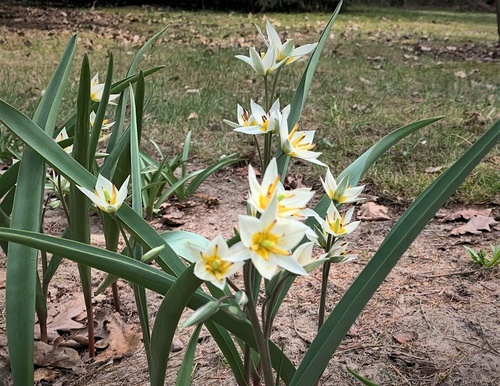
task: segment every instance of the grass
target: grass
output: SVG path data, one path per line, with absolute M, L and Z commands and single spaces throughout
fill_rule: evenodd
M 337 173 L 377 140 L 394 129 L 410 122 L 432 116 L 445 115 L 444 119 L 394 147 L 368 174 L 364 180 L 371 192 L 405 203 L 415 198 L 439 173 L 429 172 L 429 168 L 446 167 L 453 163 L 481 133 L 499 118 L 499 94 L 498 61 L 477 60 L 478 56 L 485 57 L 497 38 L 495 15 L 451 12 L 352 7 L 338 18 L 316 74 L 301 124 L 304 128 L 317 130 L 318 148 L 324 153 L 322 158 Z M 80 58 L 89 42 L 93 45 L 89 53 L 93 71 L 104 75 L 108 49 L 114 53 L 118 76 L 123 76 L 137 44 L 127 44 L 125 37 L 139 36 L 144 40 L 170 22 L 170 26 L 162 39 L 144 59 L 143 67 L 165 64 L 166 68 L 152 77 L 148 84 L 152 97 L 145 123 L 145 135 L 162 144 L 167 152 L 179 152 L 186 133 L 193 129 L 192 152 L 206 162 L 235 151 L 246 154 L 253 149 L 251 139 L 232 132 L 222 119 L 235 120 L 237 102 L 248 107 L 250 98 L 263 102 L 262 83 L 251 74 L 247 65 L 233 57 L 237 54 L 248 54 L 248 45 L 261 45 L 253 24 L 263 25 L 266 17 L 275 22 L 278 31 L 285 31 L 301 44 L 316 41 L 328 18 L 327 13 L 250 15 L 176 12 L 123 8 L 102 11 L 112 17 L 123 17 L 123 27 L 80 32 L 81 43 L 72 78 L 73 83 L 64 102 L 62 122 L 70 113 L 76 99 L 76 81 Z M 47 31 L 25 30 L 23 36 L 0 26 L 2 41 L 0 45 L 0 79 L 0 93 L 3 99 L 31 115 L 71 32 L 51 34 Z M 498 148 L 480 165 L 452 200 L 470 203 L 497 201 L 500 189 L 499 154 Z M 284 71 L 278 93 L 283 104 L 290 101 L 304 66 L 305 61 Z M 300 167 L 308 182 L 322 170 Z M 195 112 L 198 118 L 189 119 Z

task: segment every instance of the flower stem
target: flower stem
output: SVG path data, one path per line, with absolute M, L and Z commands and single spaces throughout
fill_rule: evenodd
M 277 84 L 277 83 L 282 67 L 279 67 L 276 72 L 271 90 L 270 97 L 272 101 L 275 97 L 275 95 Z M 268 108 L 270 108 L 269 106 Z
M 247 309 L 248 317 L 251 323 L 260 359 L 260 363 L 263 375 L 265 385 L 270 386 L 274 385 L 274 381 L 269 348 L 268 341 L 265 337 L 261 328 L 256 309 L 256 305 L 253 296 L 253 284 L 251 279 L 254 268 L 249 261 L 244 265 L 244 279 L 245 289 L 248 298 Z
M 323 265 L 322 278 L 321 290 L 319 310 L 318 319 L 318 331 L 319 331 L 324 322 L 325 317 L 326 299 L 326 295 L 329 275 L 331 264 L 330 260 Z

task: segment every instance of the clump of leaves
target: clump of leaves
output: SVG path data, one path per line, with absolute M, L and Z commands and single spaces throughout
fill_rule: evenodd
M 467 251 L 472 260 L 477 264 L 487 269 L 492 268 L 500 264 L 500 245 L 497 246 L 491 245 L 491 258 L 487 251 L 482 249 L 478 252 L 469 247 L 465 246 L 464 247 Z

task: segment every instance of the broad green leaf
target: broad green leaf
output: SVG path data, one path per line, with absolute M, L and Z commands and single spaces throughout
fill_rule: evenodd
M 349 185 L 356 186 L 361 178 L 374 163 L 388 150 L 402 139 L 418 130 L 443 118 L 444 117 L 435 117 L 418 121 L 399 128 L 384 137 L 366 151 L 352 163 L 338 176 L 337 181 L 341 180 L 344 176 L 349 175 Z M 331 201 L 326 193 L 314 209 L 322 218 L 325 214 Z M 315 218 L 311 217 L 306 222 L 307 226 L 312 226 L 315 222 Z
M 193 372 L 194 358 L 196 350 L 196 346 L 198 342 L 198 338 L 203 324 L 196 325 L 197 326 L 192 334 L 187 347 L 180 367 L 178 371 L 176 382 L 176 386 L 185 386 L 191 384 L 191 376 Z
M 491 128 L 457 161 L 434 181 L 412 204 L 404 213 L 391 230 L 374 256 L 344 295 L 330 315 L 313 341 L 293 378 L 291 385 L 313 385 L 322 373 L 345 335 L 367 303 L 406 250 L 438 210 L 449 198 L 478 164 L 500 140 L 500 120 Z
M 37 271 L 37 257 L 38 251 L 24 245 L 10 244 L 8 250 L 7 264 L 6 311 L 7 334 L 12 375 L 14 384 L 25 385 L 33 384 L 33 363 L 34 319 Z M 39 231 L 41 223 L 42 198 L 44 186 L 45 172 L 45 163 L 32 149 L 26 148 L 19 167 L 16 193 L 14 201 L 11 226 L 20 229 Z M 76 36 L 72 36 L 57 67 L 44 95 L 34 115 L 36 133 L 51 138 L 62 99 L 63 92 L 67 81 L 76 46 Z M 0 113 L 0 119 L 9 127 L 4 115 Z M 48 133 L 43 133 L 42 127 Z M 21 121 L 15 123 L 21 125 Z
M 167 366 L 170 349 L 174 335 L 183 311 L 190 299 L 203 282 L 193 274 L 194 269 L 194 265 L 190 265 L 183 273 L 172 286 L 166 294 L 157 313 L 151 337 L 151 355 L 152 359 L 151 366 L 151 377 L 150 381 L 152 386 L 164 386 L 165 374 Z
M 142 46 L 136 54 L 132 62 L 129 67 L 127 74 L 130 77 L 136 70 L 139 63 L 142 59 L 145 53 L 153 43 L 159 39 L 165 32 L 167 30 L 168 26 L 167 26 L 152 37 Z M 145 72 L 144 73 L 144 77 L 145 76 L 149 75 Z
M 138 112 L 142 113 L 144 96 L 144 77 L 141 71 L 137 83 L 138 95 L 137 100 L 140 104 L 136 106 L 136 99 L 131 85 L 129 88 L 131 117 L 130 132 L 130 147 L 131 163 L 130 168 L 132 180 L 132 207 L 135 213 L 142 217 L 142 197 L 141 193 L 142 187 L 142 180 L 140 174 L 140 154 L 139 147 L 140 137 L 138 125 L 139 119 L 142 123 L 142 115 L 139 117 Z M 151 371 L 152 366 L 151 349 L 151 335 L 150 331 L 146 292 L 144 287 L 134 284 L 133 288 L 143 336 L 143 340 L 148 363 L 148 367 Z M 138 243 L 134 248 L 132 253 L 134 259 L 140 260 L 142 255 L 142 247 Z
M 79 89 L 77 103 L 77 118 L 75 126 L 75 138 L 72 154 L 74 158 L 83 168 L 88 170 L 90 165 L 89 156 L 90 98 L 91 90 L 90 65 L 87 55 L 84 55 L 81 68 Z M 89 200 L 77 187 L 73 182 L 70 186 L 70 203 L 69 201 L 71 238 L 74 240 L 85 243 L 90 243 Z M 87 314 L 88 323 L 87 324 L 89 340 L 89 356 L 94 358 L 94 328 L 92 306 L 92 283 L 91 270 L 90 266 L 78 263 L 78 268 Z
M 182 257 L 188 261 L 192 262 L 190 252 L 187 246 L 190 245 L 198 247 L 201 249 L 205 249 L 209 245 L 210 241 L 204 237 L 195 233 L 190 232 L 186 231 L 170 231 L 159 234 L 163 239 L 172 249 L 177 255 Z

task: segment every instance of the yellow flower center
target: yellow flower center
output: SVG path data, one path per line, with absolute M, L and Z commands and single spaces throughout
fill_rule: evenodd
M 112 206 L 116 205 L 117 199 L 117 193 L 116 188 L 113 184 L 111 193 L 106 189 L 105 188 L 101 188 L 102 194 L 104 195 L 104 199 L 107 204 L 111 206 Z M 100 197 L 99 193 L 97 189 L 93 189 L 96 196 Z
M 260 195 L 259 198 L 259 204 L 262 209 L 266 209 L 270 201 L 274 195 L 276 188 L 280 180 L 280 176 L 278 175 L 273 182 L 269 185 L 265 194 L 266 195 Z
M 265 260 L 268 261 L 271 253 L 286 256 L 290 255 L 289 251 L 279 248 L 278 243 L 282 236 L 271 233 L 272 229 L 276 223 L 276 219 L 260 232 L 255 233 L 252 238 L 252 244 L 250 249 L 255 252 L 261 257 Z
M 299 124 L 297 123 L 289 134 L 288 139 L 291 145 L 292 149 L 306 150 L 310 150 L 314 148 L 315 144 L 304 142 L 303 143 L 305 136 L 305 132 L 301 132 L 295 139 L 294 137 L 299 127 Z
M 263 123 L 262 124 L 260 127 L 261 131 L 266 132 L 267 132 L 269 122 L 267 116 L 263 115 L 262 118 Z
M 205 264 L 204 266 L 206 271 L 213 275 L 216 279 L 220 281 L 224 278 L 227 271 L 233 263 L 222 260 L 218 254 L 218 246 L 216 245 L 213 250 L 211 254 L 207 255 L 203 253 L 200 253 L 203 260 Z
M 345 222 L 345 214 L 341 217 L 335 214 L 334 213 L 334 218 L 330 220 L 329 216 L 328 218 L 327 216 L 327 223 L 331 230 L 337 235 L 338 235 L 346 233 L 346 229 L 344 228 Z

